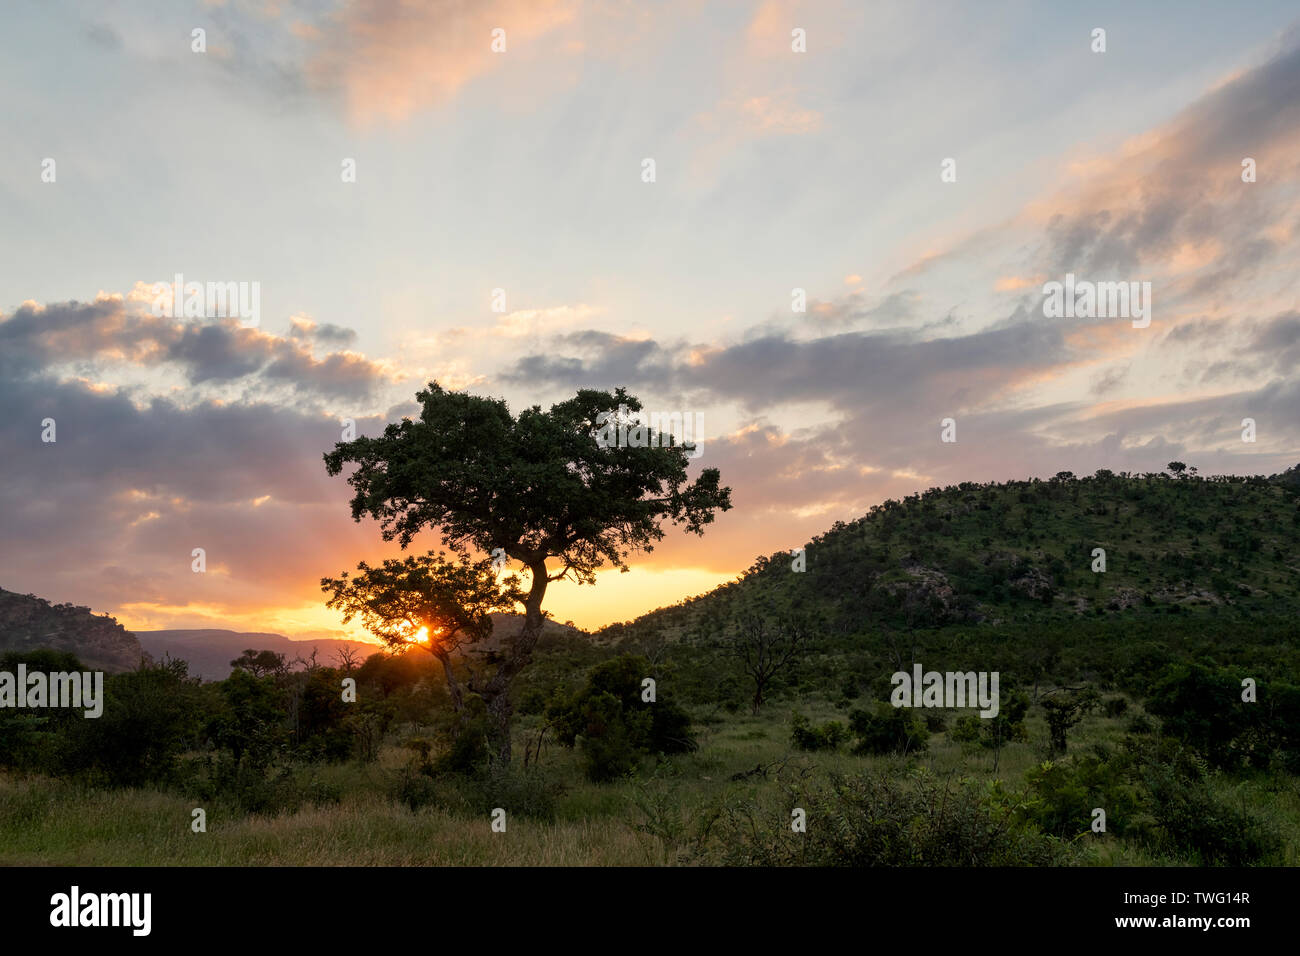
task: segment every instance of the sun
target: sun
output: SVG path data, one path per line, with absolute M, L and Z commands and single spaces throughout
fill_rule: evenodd
M 439 637 L 444 631 L 440 628 L 436 628 L 431 631 L 427 625 L 421 627 L 417 630 L 407 639 L 410 643 L 423 644 L 430 644 L 433 639 Z

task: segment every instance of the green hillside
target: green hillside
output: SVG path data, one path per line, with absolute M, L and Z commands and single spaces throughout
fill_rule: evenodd
M 1300 467 L 1272 477 L 1202 477 L 1173 463 L 1175 472 L 1139 475 L 1101 471 L 1087 478 L 1064 472 L 1051 479 L 951 486 L 884 502 L 856 521 L 838 524 L 807 544 L 802 573 L 789 552 L 760 558 L 742 577 L 705 595 L 599 631 L 599 638 L 616 643 L 707 636 L 707 631 L 750 602 L 818 614 L 831 634 L 847 635 L 973 625 L 1050 624 L 1089 618 L 1139 619 L 1181 614 L 1214 616 L 1225 622 L 1295 614 L 1300 608 Z M 1094 572 L 1094 548 L 1105 550 L 1105 573 Z

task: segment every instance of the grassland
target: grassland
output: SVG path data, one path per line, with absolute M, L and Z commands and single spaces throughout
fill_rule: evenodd
M 303 796 L 298 807 L 271 814 L 246 813 L 222 801 L 206 804 L 207 833 L 191 832 L 193 797 L 150 789 L 94 789 L 65 779 L 0 774 L 0 862 L 9 865 L 183 865 L 611 866 L 710 863 L 726 858 L 728 833 L 709 824 L 721 810 L 743 810 L 774 829 L 787 827 L 792 787 L 842 774 L 879 770 L 896 777 L 924 771 L 942 778 L 969 778 L 986 786 L 999 779 L 1013 791 L 1024 784 L 1025 773 L 1045 760 L 1046 727 L 1036 714 L 1027 719 L 1030 741 L 1009 743 L 998 753 L 969 751 L 943 733 L 932 736 L 928 752 L 912 757 L 862 757 L 845 752 L 801 753 L 790 746 L 788 703 L 771 705 L 758 717 L 740 714 L 699 724 L 699 751 L 667 761 L 647 761 L 639 775 L 609 785 L 584 781 L 575 752 L 547 746 L 538 765 L 516 771 L 513 786 L 498 794 L 489 785 L 467 788 L 462 781 L 436 782 L 414 810 L 400 795 L 412 753 L 401 741 L 426 729 L 407 725 L 388 738 L 377 762 L 304 765 L 290 771 Z M 1285 837 L 1284 865 L 1300 865 L 1300 783 L 1293 778 L 1283 788 L 1258 780 L 1221 777 L 1211 781 L 1217 795 L 1263 814 Z M 1185 864 L 1083 827 L 1062 849 L 1069 863 L 1087 865 Z M 1090 717 L 1072 733 L 1071 753 L 1122 742 L 1131 713 L 1122 718 Z M 823 701 L 801 709 L 816 722 L 845 716 Z M 507 811 L 506 833 L 492 832 L 489 813 L 498 804 Z M 536 729 L 537 718 L 521 721 L 520 740 Z M 767 771 L 739 781 L 733 777 L 761 767 Z M 807 820 L 810 830 L 822 823 L 813 815 Z

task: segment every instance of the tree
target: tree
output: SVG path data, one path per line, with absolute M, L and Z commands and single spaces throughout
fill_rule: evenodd
M 1067 745 L 1067 732 L 1081 721 L 1083 714 L 1078 701 L 1072 698 L 1052 696 L 1046 698 L 1042 701 L 1049 729 L 1050 749 L 1053 754 L 1065 753 Z
M 1293 688 L 1281 683 L 1260 684 L 1260 704 L 1242 702 L 1242 682 L 1235 672 L 1225 669 L 1212 669 L 1197 662 L 1167 666 L 1155 682 L 1146 704 L 1147 711 L 1163 719 L 1163 730 L 1168 736 L 1181 740 L 1202 755 L 1215 767 L 1238 769 L 1243 765 L 1267 766 L 1275 749 L 1292 750 L 1296 747 L 1300 699 Z
M 418 419 L 389 424 L 381 436 L 338 443 L 324 458 L 329 475 L 338 475 L 348 463 L 357 466 L 347 479 L 355 493 L 350 503 L 354 521 L 369 516 L 379 521 L 385 541 L 397 539 L 404 549 L 422 531 L 435 528 L 447 546 L 459 553 L 477 552 L 516 561 L 529 576 L 522 627 L 507 639 L 495 671 L 479 690 L 493 719 L 496 750 L 502 762 L 510 761 L 510 685 L 529 661 L 544 626 L 543 602 L 549 582 L 569 577 L 584 585 L 594 583 L 596 571 L 607 565 L 627 570 L 626 557 L 650 549 L 664 534 L 661 524 L 666 520 L 700 535 L 716 513 L 730 508 L 730 489 L 720 486 L 718 469 L 705 469 L 690 483 L 686 473 L 690 448 L 638 423 L 641 402 L 621 388 L 612 392 L 586 389 L 545 411 L 535 405 L 513 416 L 504 401 L 448 391 L 432 383 L 416 395 L 422 409 Z
M 326 606 L 342 611 L 345 624 L 359 615 L 366 629 L 383 640 L 391 650 L 404 650 L 415 644 L 430 652 L 442 665 L 454 709 L 460 714 L 464 708 L 464 692 L 454 670 L 452 656 L 464 646 L 489 638 L 493 630 L 492 611 L 511 611 L 522 598 L 516 575 L 498 583 L 491 558 L 474 562 L 464 553 L 451 563 L 442 552 L 430 552 L 426 555 L 387 560 L 375 568 L 361 561 L 355 578 L 345 571 L 340 578 L 322 578 L 322 590 L 333 593 Z M 465 665 L 470 674 L 469 691 L 480 694 L 483 682 L 466 660 Z
M 208 723 L 208 734 L 217 746 L 229 750 L 236 765 L 247 760 L 250 767 L 261 771 L 269 764 L 285 735 L 284 691 L 269 677 L 256 677 L 242 667 L 220 684 L 222 707 Z
M 164 656 L 158 663 L 142 662 L 136 670 L 109 676 L 105 681 L 103 711 L 98 719 L 72 720 L 65 767 L 74 773 L 83 772 L 114 786 L 139 786 L 171 783 L 180 757 L 198 743 L 201 692 L 199 679 L 188 674 L 188 662 Z
M 362 662 L 360 653 L 353 647 L 345 645 L 334 652 L 338 668 L 346 674 L 350 674 L 354 670 L 358 668 Z
M 1167 470 L 1177 477 L 1181 478 L 1187 469 L 1187 465 L 1185 463 L 1178 461 L 1171 461 L 1167 466 Z
M 282 675 L 288 671 L 288 664 L 284 655 L 268 650 L 258 651 L 254 649 L 246 649 L 239 657 L 230 662 L 231 668 L 239 670 L 245 670 L 253 676 L 259 678 L 266 675 Z
M 801 646 L 811 635 L 812 628 L 807 620 L 792 614 L 780 614 L 766 609 L 754 608 L 742 611 L 737 615 L 736 626 L 731 643 L 744 671 L 755 682 L 751 713 L 758 715 L 771 681 L 791 664 Z

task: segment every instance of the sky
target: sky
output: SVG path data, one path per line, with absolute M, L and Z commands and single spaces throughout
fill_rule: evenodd
M 1300 462 L 1300 14 L 1293 3 L 926 3 L 791 2 L 647 3 L 544 0 L 149 3 L 8 3 L 0 44 L 0 587 L 108 612 L 130 629 L 224 627 L 305 637 L 363 636 L 323 606 L 319 579 L 398 552 L 370 521 L 352 522 L 347 484 L 322 465 L 348 420 L 364 435 L 415 411 L 414 394 L 427 382 L 545 408 L 583 388 L 627 387 L 651 410 L 700 416 L 704 440 L 691 468 L 718 467 L 735 503 L 701 538 L 674 532 L 624 574 L 600 573 L 596 585 L 552 584 L 546 607 L 559 620 L 596 628 L 701 593 L 879 503 L 937 485 L 1109 470 L 1149 472 L 1181 459 L 1207 473 L 1274 474 Z M 1048 316 L 1043 286 L 1071 275 L 1084 282 L 1150 283 L 1149 325 L 1122 315 Z M 257 286 L 257 308 L 241 316 L 176 308 L 160 284 L 184 280 Z

